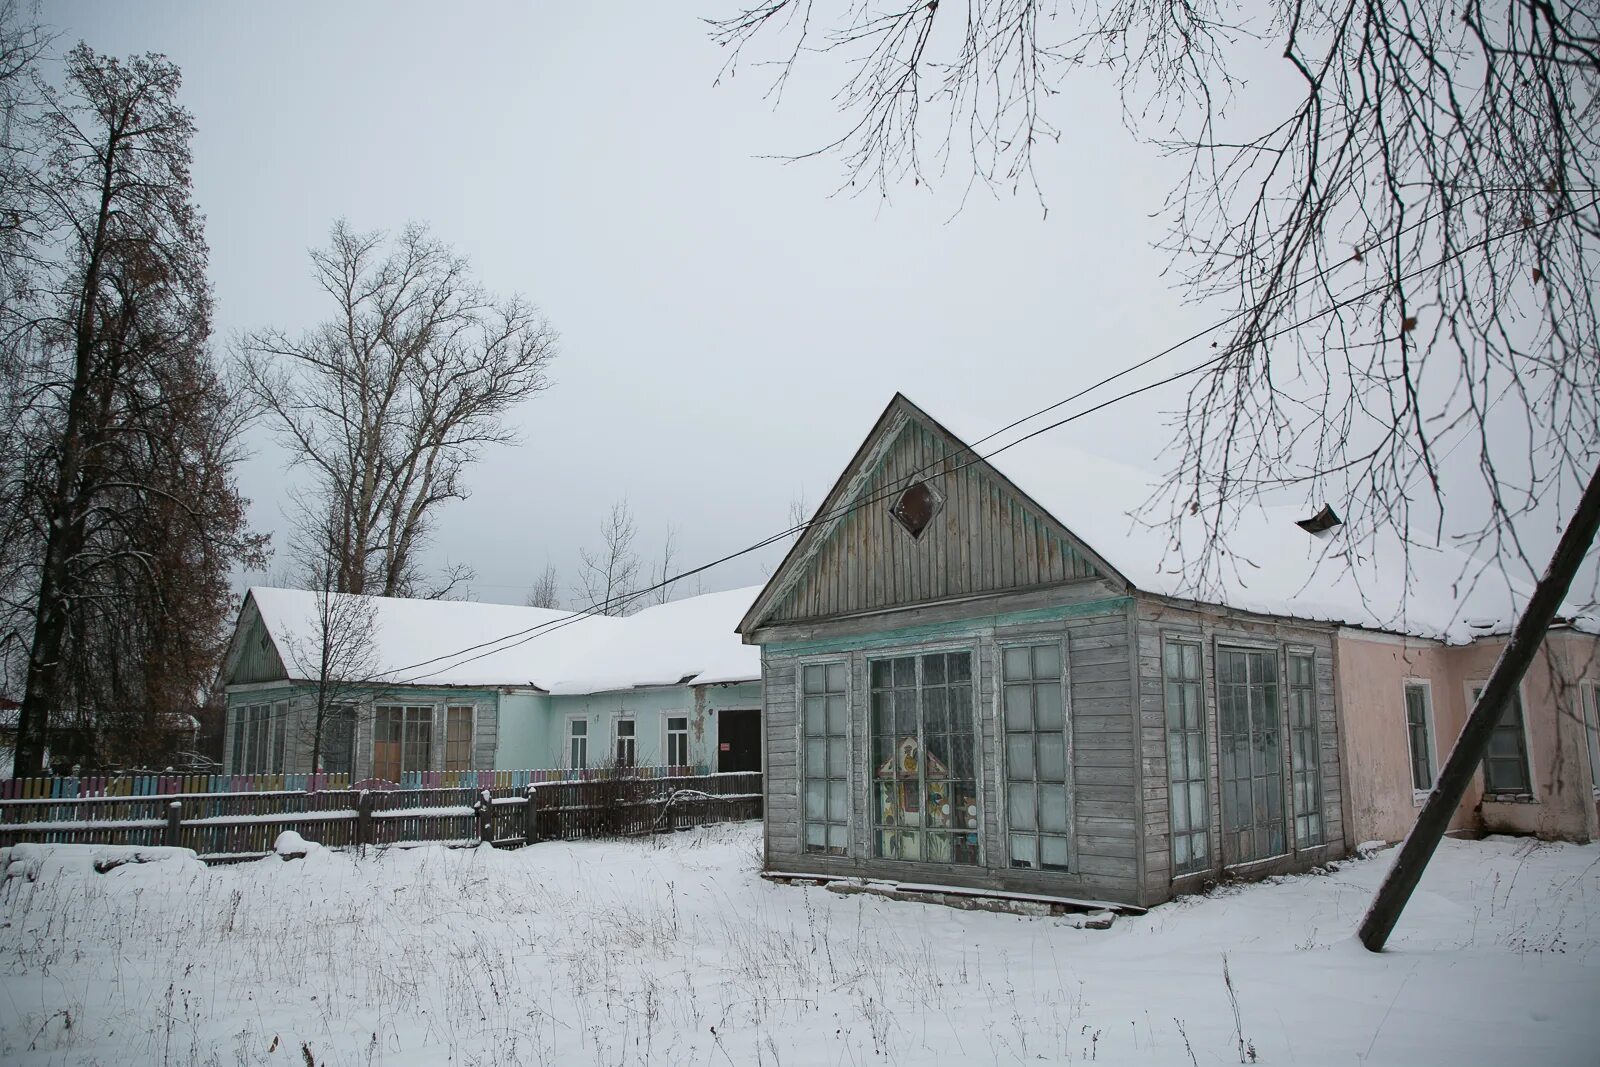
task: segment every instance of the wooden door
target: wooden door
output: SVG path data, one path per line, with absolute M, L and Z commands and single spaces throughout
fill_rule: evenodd
M 759 709 L 744 710 L 721 710 L 717 712 L 718 728 L 718 745 L 717 772 L 761 771 L 761 722 Z

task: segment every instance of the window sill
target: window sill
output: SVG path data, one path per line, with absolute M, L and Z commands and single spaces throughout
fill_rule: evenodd
M 1431 790 L 1413 790 L 1413 806 L 1416 808 L 1421 808 L 1431 794 Z
M 1535 796 L 1527 793 L 1503 794 L 1486 793 L 1483 797 L 1483 803 L 1490 804 L 1519 804 L 1524 805 L 1535 804 L 1539 802 Z

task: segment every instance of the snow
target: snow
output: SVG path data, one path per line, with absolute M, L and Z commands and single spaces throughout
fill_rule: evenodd
M 1393 852 L 1321 873 L 1230 889 L 1118 918 L 1108 930 L 1078 929 L 1083 917 L 1029 918 L 768 883 L 758 876 L 760 824 L 741 824 L 629 842 L 547 843 L 515 851 L 429 847 L 353 853 L 317 849 L 297 863 L 260 862 L 209 868 L 186 857 L 92 873 L 93 847 L 17 847 L 0 862 L 30 861 L 34 875 L 0 885 L 0 1061 L 16 1065 L 129 1063 L 352 1064 L 866 1064 L 973 1063 L 1238 1064 L 1241 1039 L 1261 1064 L 1592 1064 L 1600 1032 L 1600 848 L 1500 838 L 1444 842 L 1385 954 L 1368 954 L 1352 933 Z M 1223 977 L 1224 960 L 1237 1000 L 1239 1028 Z
M 1197 558 L 1203 538 L 1199 519 L 1185 520 L 1175 534 L 1164 522 L 1166 511 L 1143 514 L 1161 481 L 1149 471 L 1077 450 L 1044 433 L 991 456 L 987 461 L 1133 584 L 1145 592 L 1226 605 L 1241 610 L 1344 624 L 1418 636 L 1460 644 L 1486 633 L 1506 633 L 1530 594 L 1528 586 L 1450 546 L 1404 545 L 1391 531 L 1375 537 L 1351 560 L 1337 534 L 1324 541 L 1293 525 L 1316 509 L 1254 506 L 1243 509 L 1224 539 L 1235 561 L 1205 583 L 1197 580 Z M 927 414 L 966 444 L 983 440 L 1000 421 Z M 1044 424 L 1027 423 L 975 447 L 985 457 Z M 1579 629 L 1595 630 L 1596 619 L 1578 618 Z M 1579 613 L 1569 605 L 1561 614 L 1570 617 Z
M 323 847 L 319 844 L 307 841 L 297 832 L 293 830 L 286 830 L 279 834 L 274 843 L 273 850 L 279 857 L 287 859 L 303 857 Z
M 651 607 L 621 618 L 500 604 L 368 597 L 373 608 L 375 676 L 387 682 L 430 685 L 533 687 L 561 694 L 583 694 L 679 683 L 689 677 L 699 684 L 757 680 L 760 676 L 759 648 L 745 645 L 733 630 L 759 590 L 751 587 L 698 596 Z M 292 678 L 313 678 L 318 593 L 307 591 L 254 586 L 249 592 Z

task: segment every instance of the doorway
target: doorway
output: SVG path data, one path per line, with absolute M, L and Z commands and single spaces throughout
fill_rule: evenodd
M 716 768 L 719 773 L 740 772 L 758 772 L 762 769 L 761 754 L 761 717 L 759 709 L 723 709 L 716 712 L 718 747 Z
M 1283 779 L 1277 655 L 1270 651 L 1218 648 L 1216 653 L 1223 862 L 1230 866 L 1279 855 L 1286 852 Z

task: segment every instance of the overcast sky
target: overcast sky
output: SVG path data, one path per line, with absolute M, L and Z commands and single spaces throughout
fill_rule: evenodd
M 887 207 L 872 196 L 838 198 L 836 161 L 786 165 L 765 156 L 809 149 L 838 127 L 817 79 L 792 93 L 774 114 L 755 70 L 714 86 L 723 57 L 699 19 L 732 8 L 720 0 L 678 3 L 473 5 L 454 19 L 438 4 L 47 3 L 42 14 L 63 36 L 111 53 L 162 51 L 184 70 L 184 101 L 196 116 L 195 197 L 207 216 L 219 347 L 240 331 L 274 325 L 296 333 L 332 310 L 310 283 L 306 253 L 341 215 L 363 230 L 423 221 L 467 256 L 492 292 L 520 292 L 538 303 L 562 336 L 553 387 L 516 413 L 523 444 L 494 451 L 471 471 L 472 497 L 441 514 L 431 558 L 470 564 L 477 599 L 517 602 L 547 561 L 571 584 L 579 546 L 592 543 L 611 501 L 627 497 L 647 556 L 672 524 L 684 565 L 722 554 L 780 529 L 797 493 L 815 506 L 888 399 L 899 389 L 937 416 L 947 409 L 995 427 L 1176 340 L 1217 312 L 1184 305 L 1164 274 L 1156 213 L 1175 176 L 1174 164 L 1124 130 L 1115 94 L 1091 77 L 1075 77 L 1053 108 L 1069 134 L 1038 157 L 1049 216 L 1031 196 L 974 196 L 956 213 L 961 182 L 899 191 Z M 1066 443 L 1154 469 L 1168 433 L 1160 413 L 1182 401 L 1168 389 L 1057 431 Z M 263 433 L 240 477 L 256 526 L 282 538 L 286 458 Z M 732 563 L 705 577 L 706 590 L 762 581 L 773 553 Z M 1200 359 L 1198 351 L 1151 370 L 1156 375 Z

